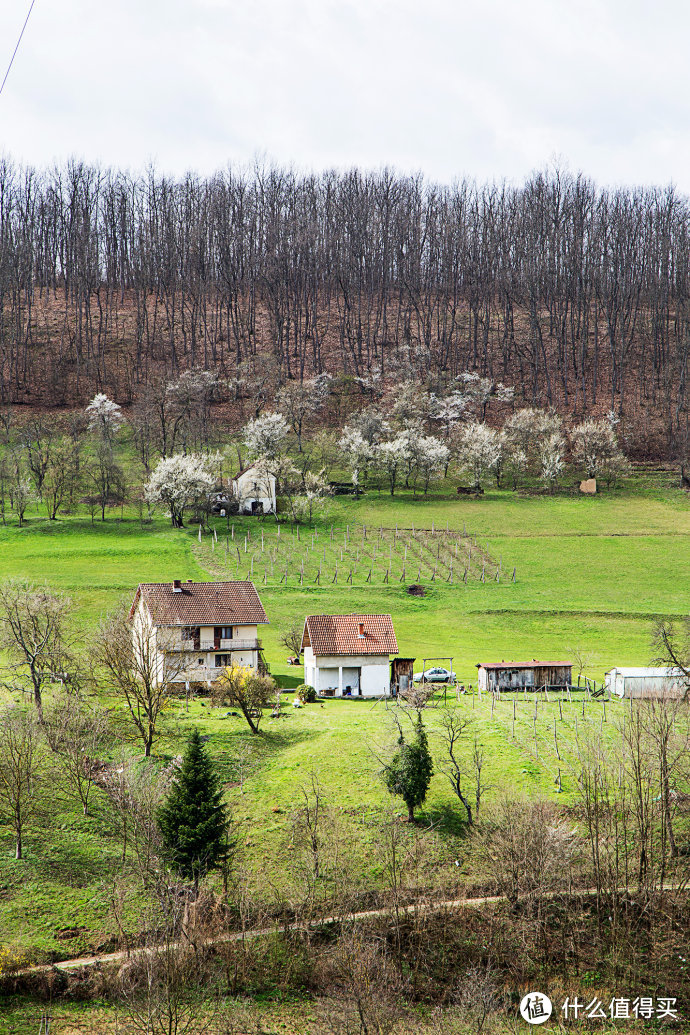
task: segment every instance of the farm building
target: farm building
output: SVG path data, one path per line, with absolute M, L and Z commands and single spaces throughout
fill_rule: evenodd
M 547 689 L 570 686 L 572 682 L 572 664 L 568 662 L 546 662 L 533 660 L 529 662 L 506 662 L 483 664 L 477 664 L 478 674 L 478 687 L 480 691 L 497 692 L 515 690 L 536 690 L 546 687 Z
M 223 668 L 235 664 L 261 671 L 266 669 L 257 632 L 258 626 L 269 622 L 254 585 L 247 581 L 201 582 L 174 580 L 167 583 L 139 584 L 129 613 L 135 650 L 145 664 L 154 666 L 158 682 L 164 677 L 174 682 L 209 682 L 217 678 Z
M 391 662 L 391 675 L 390 679 L 391 687 L 396 694 L 401 692 L 404 693 L 412 686 L 414 679 L 414 658 L 395 657 Z
M 276 512 L 276 479 L 274 475 L 258 464 L 254 464 L 236 474 L 232 486 L 234 495 L 238 502 L 240 513 L 259 514 L 268 514 Z
M 390 694 L 390 656 L 399 653 L 391 615 L 350 614 L 346 615 L 322 615 L 308 616 L 305 621 L 302 642 L 304 654 L 305 683 L 314 686 L 318 693 L 327 696 L 350 697 L 381 697 Z
M 628 668 L 614 668 L 605 674 L 605 687 L 612 696 L 649 699 L 678 698 L 683 697 L 690 689 L 690 684 L 680 669 L 663 667 L 641 668 L 626 667 Z

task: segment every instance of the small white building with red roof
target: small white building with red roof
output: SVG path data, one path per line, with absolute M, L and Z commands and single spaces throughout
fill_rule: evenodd
M 353 613 L 348 615 L 314 615 L 306 617 L 302 640 L 304 659 L 305 683 L 314 687 L 319 694 L 326 696 L 375 698 L 390 695 L 390 656 L 398 654 L 398 646 L 391 616 Z

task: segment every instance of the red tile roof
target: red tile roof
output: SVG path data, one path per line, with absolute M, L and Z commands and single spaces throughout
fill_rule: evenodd
M 182 581 L 181 592 L 174 592 L 172 583 L 139 584 L 130 612 L 132 617 L 141 598 L 146 605 L 156 626 L 207 626 L 241 624 L 267 624 L 268 620 L 254 585 L 248 581 L 202 582 Z
M 387 615 L 355 614 L 346 615 L 319 615 L 306 617 L 302 646 L 311 646 L 315 655 L 389 655 L 398 653 L 398 647 L 391 616 Z M 363 627 L 364 635 L 360 636 L 359 631 L 360 623 Z

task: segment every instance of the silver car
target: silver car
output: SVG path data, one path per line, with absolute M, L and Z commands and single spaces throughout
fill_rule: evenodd
M 456 674 L 453 672 L 443 667 L 433 667 L 424 670 L 423 672 L 416 673 L 412 676 L 415 682 L 447 683 L 452 684 L 456 684 Z

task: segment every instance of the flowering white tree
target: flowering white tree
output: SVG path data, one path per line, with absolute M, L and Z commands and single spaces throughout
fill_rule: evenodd
M 338 446 L 344 462 L 351 472 L 353 485 L 357 489 L 360 482 L 360 475 L 363 471 L 365 476 L 375 456 L 375 447 L 368 442 L 358 430 L 350 427 L 346 427 L 339 441 Z
M 97 393 L 85 409 L 88 419 L 88 426 L 90 431 L 95 431 L 105 441 L 110 443 L 114 435 L 123 423 L 123 419 L 120 406 L 110 399 L 103 393 Z
M 539 446 L 540 472 L 540 478 L 552 493 L 564 466 L 565 439 L 560 432 L 555 432 L 541 441 Z
M 483 420 L 486 414 L 486 410 L 489 402 L 492 398 L 501 403 L 512 403 L 514 396 L 514 388 L 505 385 L 501 382 L 496 382 L 491 378 L 483 377 L 475 372 L 464 372 L 457 379 L 461 386 L 461 391 L 465 398 L 467 407 L 471 407 Z
M 433 405 L 432 420 L 440 422 L 444 439 L 449 439 L 465 413 L 468 403 L 467 397 L 461 392 L 456 390 L 440 400 L 433 396 Z
M 517 489 L 521 477 L 528 467 L 528 457 L 524 450 L 519 446 L 507 447 L 504 442 L 504 469 L 511 478 L 513 491 Z
M 561 434 L 562 423 L 559 415 L 536 408 L 523 408 L 511 415 L 506 421 L 503 428 L 503 435 L 507 456 L 515 455 L 521 460 L 520 467 L 539 477 L 541 473 L 541 444 L 554 434 Z M 525 459 L 523 468 L 522 459 L 523 455 Z
M 420 384 L 418 380 L 407 380 L 395 386 L 394 393 L 395 393 L 391 413 L 398 425 L 407 428 L 413 425 L 421 425 L 430 417 L 432 404 L 432 397 Z
M 184 510 L 189 506 L 203 502 L 214 487 L 215 481 L 208 458 L 202 454 L 176 455 L 160 460 L 145 487 L 145 497 L 152 506 L 164 506 L 169 510 L 173 527 L 183 527 Z
M 615 432 L 610 419 L 597 420 L 587 419 L 575 427 L 570 434 L 571 446 L 574 460 L 584 468 L 588 477 L 593 478 L 605 472 L 609 467 L 613 467 L 617 472 L 626 466 L 624 456 L 619 446 Z
M 322 510 L 328 498 L 331 494 L 331 489 L 322 472 L 306 472 L 303 489 L 292 501 L 292 509 L 293 515 L 297 521 L 306 521 L 311 524 L 313 516 L 315 510 Z
M 278 458 L 289 430 L 288 424 L 284 416 L 279 413 L 266 413 L 249 421 L 243 431 L 243 437 L 246 447 L 252 455 L 271 461 Z
M 474 481 L 474 486 L 477 491 L 481 490 L 481 483 L 485 473 L 493 468 L 499 459 L 502 447 L 501 438 L 497 431 L 483 423 L 472 422 L 463 429 L 459 442 L 458 457 L 460 466 L 471 473 Z
M 302 382 L 290 381 L 279 390 L 276 399 L 278 407 L 286 417 L 289 423 L 297 437 L 298 451 L 302 453 L 302 432 L 305 419 L 319 411 L 324 406 L 328 396 L 331 374 L 321 374 L 316 377 Z
M 433 476 L 443 471 L 449 462 L 450 452 L 447 446 L 434 436 L 421 436 L 415 440 L 414 446 L 415 452 L 415 488 L 417 476 L 421 479 L 424 490 L 424 495 L 427 495 L 430 481 Z
M 408 459 L 408 443 L 406 435 L 402 434 L 389 441 L 379 443 L 376 448 L 375 458 L 377 465 L 384 473 L 389 483 L 391 495 L 394 495 L 395 488 L 400 471 Z
M 390 425 L 381 412 L 380 408 L 375 406 L 369 406 L 351 415 L 342 432 L 357 431 L 368 445 L 374 445 L 384 439 L 390 432 Z

